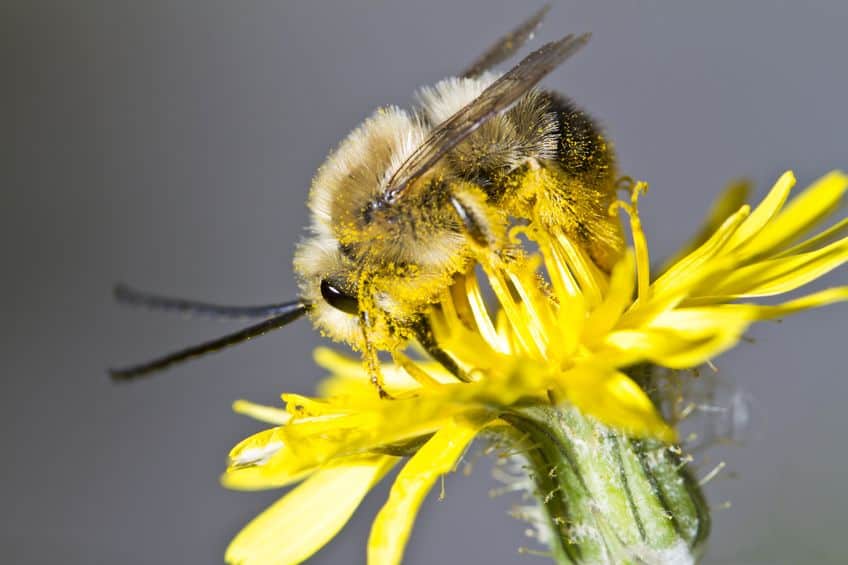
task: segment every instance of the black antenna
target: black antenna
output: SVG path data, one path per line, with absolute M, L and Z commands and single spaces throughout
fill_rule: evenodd
M 134 290 L 123 284 L 117 284 L 114 289 L 114 296 L 118 302 L 134 306 L 139 306 L 154 310 L 177 312 L 188 315 L 201 315 L 230 318 L 268 318 L 262 322 L 213 340 L 169 354 L 149 362 L 121 369 L 112 369 L 108 371 L 112 379 L 118 381 L 125 381 L 152 374 L 174 365 L 251 339 L 282 327 L 302 317 L 310 308 L 309 304 L 299 300 L 284 303 L 256 306 L 226 306 L 178 298 L 166 297 Z
M 180 298 L 166 297 L 150 293 L 135 290 L 124 284 L 120 283 L 114 287 L 114 297 L 120 303 L 154 310 L 175 312 L 179 314 L 242 319 L 249 318 L 263 318 L 285 314 L 300 305 L 300 301 L 254 306 L 238 306 L 220 305 Z
M 288 311 L 257 324 L 248 327 L 231 334 L 194 346 L 175 352 L 149 362 L 121 369 L 110 369 L 109 373 L 112 379 L 118 381 L 125 381 L 152 374 L 171 366 L 251 339 L 282 327 L 294 321 L 307 312 L 309 305 L 299 302 L 293 302 L 288 305 Z

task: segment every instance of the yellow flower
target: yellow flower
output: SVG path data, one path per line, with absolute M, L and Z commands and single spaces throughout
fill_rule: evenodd
M 234 409 L 276 426 L 246 439 L 232 450 L 223 484 L 238 489 L 274 488 L 303 481 L 247 526 L 232 542 L 225 557 L 229 563 L 297 563 L 311 556 L 341 529 L 370 488 L 404 457 L 410 456 L 396 477 L 388 499 L 374 522 L 368 546 L 368 563 L 399 563 L 419 506 L 437 479 L 454 468 L 469 444 L 481 430 L 506 426 L 511 412 L 525 406 L 565 403 L 631 436 L 673 441 L 676 435 L 641 388 L 625 373 L 630 366 L 645 362 L 673 369 L 694 368 L 735 345 L 751 323 L 848 299 L 848 287 L 831 288 L 775 304 L 750 303 L 748 299 L 779 295 L 796 289 L 848 261 L 848 223 L 845 219 L 812 238 L 798 241 L 835 210 L 848 187 L 848 176 L 830 172 L 786 205 L 795 177 L 788 171 L 755 209 L 743 205 L 729 214 L 713 214 L 705 234 L 655 278 L 651 276 L 648 248 L 637 210 L 638 198 L 647 185 L 635 184 L 630 202 L 615 203 L 629 215 L 633 245 L 609 275 L 599 270 L 583 250 L 563 233 L 551 233 L 527 226 L 512 229 L 514 243 L 539 250 L 507 263 L 494 256 L 480 260 L 484 278 L 470 273 L 460 278 L 428 315 L 437 343 L 455 359 L 470 382 L 461 382 L 434 361 L 413 361 L 398 351 L 382 371 L 391 400 L 378 398 L 360 362 L 323 349 L 316 350 L 316 360 L 333 375 L 321 385 L 319 398 L 284 394 L 285 410 L 238 401 Z M 491 314 L 484 303 L 482 285 L 488 285 L 497 300 L 498 309 Z M 740 195 L 733 189 L 724 202 L 724 209 Z

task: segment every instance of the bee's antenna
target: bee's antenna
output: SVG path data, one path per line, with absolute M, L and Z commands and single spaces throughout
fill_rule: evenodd
M 278 315 L 261 322 L 220 338 L 181 350 L 143 364 L 120 369 L 112 369 L 108 371 L 112 379 L 118 381 L 125 381 L 148 375 L 167 368 L 171 366 L 251 339 L 282 327 L 298 319 L 309 310 L 309 304 L 300 301 L 297 301 L 278 306 Z
M 180 298 L 166 297 L 133 289 L 122 283 L 114 286 L 114 297 L 119 303 L 146 308 L 152 310 L 176 312 L 185 315 L 200 315 L 213 317 L 234 318 L 264 318 L 285 314 L 302 305 L 300 301 L 254 306 L 236 306 L 220 305 Z

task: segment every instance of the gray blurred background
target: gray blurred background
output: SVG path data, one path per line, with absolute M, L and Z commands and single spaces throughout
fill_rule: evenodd
M 233 303 L 263 303 L 295 297 L 290 261 L 306 220 L 305 197 L 312 174 L 332 146 L 379 104 L 409 102 L 412 91 L 460 69 L 501 34 L 540 6 L 540 2 L 496 1 L 204 2 L 4 1 L 0 7 L 1 112 L 0 213 L 2 360 L 0 497 L 4 510 L 0 549 L 6 563 L 216 563 L 237 529 L 280 494 L 226 492 L 217 482 L 230 446 L 263 426 L 230 412 L 234 398 L 274 403 L 282 391 L 311 392 L 322 371 L 313 366 L 309 352 L 322 341 L 306 322 L 132 386 L 112 386 L 104 368 L 138 361 L 236 329 L 230 324 L 124 310 L 111 303 L 110 286 L 117 279 L 162 292 Z M 571 96 L 601 119 L 617 144 L 623 171 L 652 183 L 642 208 L 655 258 L 670 254 L 691 233 L 715 194 L 731 177 L 750 176 L 761 194 L 785 168 L 794 168 L 801 185 L 846 162 L 846 5 L 842 2 L 595 2 L 557 1 L 533 47 L 569 32 L 593 31 L 590 46 L 545 82 Z M 844 526 L 848 506 L 844 305 L 755 328 L 755 340 L 718 360 L 723 376 L 751 395 L 754 411 L 745 446 L 711 450 L 697 472 L 702 476 L 720 459 L 729 466 L 707 489 L 714 506 L 730 500 L 732 508 L 717 510 L 708 563 L 845 563 Z M 450 476 L 445 502 L 428 497 L 408 548 L 408 563 L 525 563 L 540 559 L 517 554 L 519 546 L 532 546 L 519 523 L 505 514 L 514 500 L 487 496 L 494 484 L 485 461 L 470 476 Z M 370 495 L 349 526 L 313 562 L 362 563 L 370 521 L 386 496 L 385 484 Z M 848 283 L 845 268 L 816 287 Z

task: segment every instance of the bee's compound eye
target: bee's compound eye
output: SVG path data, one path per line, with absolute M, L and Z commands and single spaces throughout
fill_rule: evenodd
M 356 316 L 359 312 L 359 306 L 356 298 L 344 292 L 335 286 L 326 279 L 322 279 L 320 286 L 321 294 L 325 301 L 331 306 L 343 312 Z

